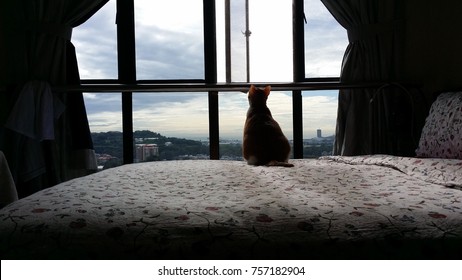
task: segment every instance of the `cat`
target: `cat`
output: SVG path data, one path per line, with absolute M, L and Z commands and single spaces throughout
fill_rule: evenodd
M 267 86 L 263 89 L 258 88 L 251 84 L 248 94 L 249 107 L 247 112 L 243 135 L 243 156 L 249 165 L 257 165 L 293 167 L 293 164 L 288 163 L 288 159 L 290 154 L 291 148 L 288 140 L 283 133 L 278 123 L 274 120 L 270 111 L 266 104 L 266 102 L 271 90 L 271 86 Z

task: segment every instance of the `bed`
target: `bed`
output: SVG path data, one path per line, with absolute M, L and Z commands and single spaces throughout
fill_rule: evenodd
M 433 157 L 429 154 L 434 136 L 430 126 L 442 129 L 441 121 L 431 121 L 431 116 L 436 114 L 432 107 L 433 113 L 428 117 L 417 153 L 418 157 L 402 157 L 386 155 L 374 155 L 347 157 L 330 156 L 313 159 L 292 160 L 294 168 L 250 166 L 241 161 L 188 160 L 129 164 L 59 184 L 12 203 L 0 210 L 0 258 L 5 259 L 458 259 L 462 254 L 462 160 L 454 147 L 450 156 L 437 148 L 440 157 Z M 450 125 L 448 137 L 453 142 L 442 141 L 447 145 L 459 145 L 461 129 Z M 462 123 L 462 112 L 446 121 Z M 462 103 L 462 94 L 455 95 Z

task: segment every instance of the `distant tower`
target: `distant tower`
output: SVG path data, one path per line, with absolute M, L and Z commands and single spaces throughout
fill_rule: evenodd
M 317 138 L 322 138 L 322 130 L 321 129 L 317 129 Z

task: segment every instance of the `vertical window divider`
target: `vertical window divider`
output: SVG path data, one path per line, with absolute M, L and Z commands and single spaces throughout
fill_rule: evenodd
M 216 38 L 216 9 L 215 0 L 203 0 L 204 37 L 205 82 L 209 84 L 217 84 L 217 61 Z M 210 159 L 219 160 L 219 110 L 218 91 L 208 91 L 209 113 L 209 137 Z
M 294 82 L 302 82 L 305 78 L 305 65 L 304 42 L 304 0 L 293 0 L 292 9 L 293 7 L 292 14 L 293 20 L 292 24 L 293 32 L 293 78 Z M 302 90 L 294 90 L 292 93 L 293 121 L 293 157 L 297 159 L 303 158 L 303 123 Z
M 232 81 L 232 77 L 231 64 L 232 60 L 231 51 L 231 15 L 230 0 L 225 0 L 225 60 L 226 74 L 225 72 L 226 78 L 226 83 L 231 83 Z
M 116 18 L 117 28 L 118 76 L 119 82 L 123 84 L 132 84 L 136 83 L 136 64 L 135 41 L 134 5 L 134 0 L 117 0 L 117 14 Z M 122 114 L 123 136 L 123 160 L 124 164 L 133 163 L 134 154 L 133 147 L 133 117 L 132 92 L 122 92 Z

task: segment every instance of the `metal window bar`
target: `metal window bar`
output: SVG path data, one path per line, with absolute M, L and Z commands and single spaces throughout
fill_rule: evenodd
M 292 14 L 293 20 L 292 24 L 293 42 L 293 82 L 300 82 L 305 80 L 305 57 L 304 34 L 304 0 L 293 0 L 292 9 Z M 303 110 L 302 103 L 302 92 L 300 89 L 292 90 L 293 125 L 293 154 L 294 158 L 303 158 L 303 118 L 302 114 Z
M 102 80 L 95 81 L 91 80 L 81 80 L 81 85 L 52 86 L 52 90 L 57 91 L 76 91 L 102 93 L 125 92 L 141 93 L 146 92 L 178 92 L 180 93 L 217 91 L 222 92 L 235 92 L 237 91 L 246 92 L 252 84 L 258 87 L 262 87 L 267 85 L 271 85 L 273 91 L 290 91 L 299 90 L 303 91 L 320 90 L 332 90 L 358 88 L 377 88 L 387 84 L 395 83 L 403 85 L 416 86 L 408 83 L 404 83 L 387 81 L 344 83 L 327 78 L 325 82 L 320 80 L 313 82 L 308 81 L 298 82 L 290 82 L 286 83 L 282 82 L 254 83 L 215 83 L 195 82 L 191 83 L 187 82 L 181 83 L 149 83 L 145 82 L 125 83 L 120 83 L 109 80 L 106 81 Z

